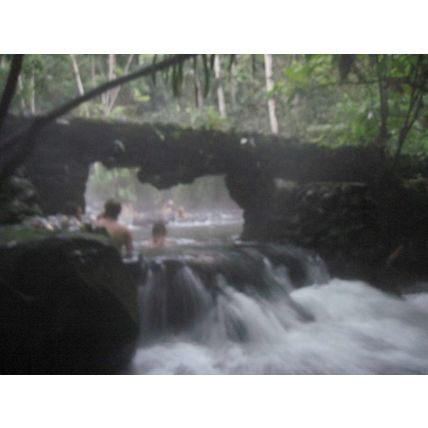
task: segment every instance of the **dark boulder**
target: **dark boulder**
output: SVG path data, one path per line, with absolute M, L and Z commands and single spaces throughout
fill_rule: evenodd
M 136 287 L 117 251 L 105 239 L 85 234 L 66 234 L 56 235 L 42 231 L 34 231 L 20 227 L 0 228 L 0 311 L 1 315 L 0 336 L 2 347 L 0 358 L 1 372 L 6 374 L 85 374 L 118 373 L 127 365 L 133 354 L 138 334 L 138 316 Z

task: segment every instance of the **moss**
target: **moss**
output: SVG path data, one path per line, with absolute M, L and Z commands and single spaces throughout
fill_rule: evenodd
M 45 230 L 37 230 L 33 228 L 22 226 L 4 226 L 0 228 L 0 244 L 6 245 L 14 243 L 22 242 L 32 240 L 46 239 L 54 236 L 54 232 L 49 231 Z

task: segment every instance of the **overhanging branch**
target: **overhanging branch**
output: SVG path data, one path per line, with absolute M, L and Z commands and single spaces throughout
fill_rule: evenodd
M 8 77 L 0 102 L 0 134 L 11 103 L 15 92 L 23 61 L 24 55 L 19 54 L 17 55 L 13 55 L 12 61 Z
M 23 163 L 34 148 L 36 144 L 35 135 L 44 127 L 51 122 L 68 113 L 75 108 L 87 101 L 109 90 L 137 79 L 143 77 L 159 72 L 174 66 L 196 56 L 195 54 L 186 54 L 182 55 L 175 55 L 160 62 L 155 63 L 129 74 L 107 82 L 66 103 L 44 115 L 36 117 L 30 125 L 7 138 L 0 146 L 0 151 L 11 150 L 12 153 L 7 157 L 3 152 L 2 157 L 3 165 L 0 165 L 0 182 L 8 177 Z

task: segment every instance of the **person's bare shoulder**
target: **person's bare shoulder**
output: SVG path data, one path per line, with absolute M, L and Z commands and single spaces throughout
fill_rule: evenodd
M 131 234 L 130 230 L 126 226 L 122 224 L 118 224 L 118 229 L 122 234 L 127 236 L 131 236 Z
M 104 227 L 105 225 L 105 220 L 102 218 L 100 218 L 95 221 L 95 225 L 99 227 Z

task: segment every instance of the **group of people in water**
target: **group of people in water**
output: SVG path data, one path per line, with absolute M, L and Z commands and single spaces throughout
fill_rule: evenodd
M 132 235 L 129 229 L 118 221 L 122 208 L 120 203 L 111 199 L 105 203 L 104 212 L 98 216 L 94 226 L 98 229 L 104 229 L 110 237 L 114 245 L 121 253 L 124 248 L 126 256 L 131 256 L 133 252 L 133 242 Z M 150 246 L 156 248 L 161 248 L 165 246 L 167 232 L 166 227 L 163 221 L 156 221 L 153 225 Z

